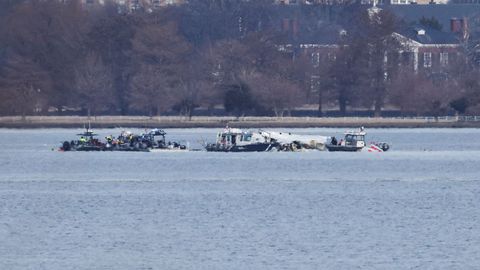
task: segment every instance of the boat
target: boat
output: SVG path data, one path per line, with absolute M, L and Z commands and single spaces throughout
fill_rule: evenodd
M 129 131 L 122 131 L 119 136 L 115 139 L 112 135 L 105 137 L 107 142 L 105 146 L 105 151 L 118 151 L 139 152 L 149 152 L 149 148 L 147 144 L 141 140 L 139 135 L 134 134 Z
M 344 139 L 341 139 L 338 143 L 335 137 L 332 137 L 330 143 L 326 144 L 326 148 L 331 152 L 357 152 L 361 151 L 365 149 L 370 152 L 381 152 L 388 151 L 390 147 L 388 143 L 383 142 L 379 143 L 371 143 L 367 147 L 365 141 L 366 132 L 362 126 L 358 131 L 346 131 L 344 134 Z
M 145 133 L 139 134 L 134 134 L 128 131 L 123 131 L 115 140 L 112 135 L 106 137 L 107 142 L 104 150 L 111 151 L 125 151 L 148 152 L 154 150 L 185 150 L 188 148 L 184 145 L 176 142 L 166 142 L 165 136 L 166 132 L 162 130 L 158 129 L 153 129 Z
M 104 150 L 105 144 L 100 141 L 100 140 L 95 137 L 99 135 L 92 133 L 94 132 L 88 129 L 90 128 L 86 128 L 86 131 L 76 135 L 81 137 L 78 140 L 66 141 L 63 142 L 62 145 L 59 150 L 62 151 L 100 151 Z
M 153 129 L 148 132 L 143 134 L 141 134 L 140 139 L 143 143 L 145 143 L 150 150 L 186 150 L 189 148 L 184 144 L 182 144 L 178 142 L 172 141 L 168 141 L 167 143 L 165 135 L 167 134 L 166 132 L 160 129 Z
M 236 128 L 232 128 L 226 127 L 225 129 L 217 134 L 216 141 L 215 143 L 207 144 L 204 148 L 209 152 L 262 152 L 274 150 L 278 150 L 280 145 L 276 140 L 258 132 L 246 131 Z
M 142 134 L 137 134 L 127 131 L 122 131 L 120 135 L 116 138 L 111 135 L 105 137 L 106 141 L 105 143 L 96 138 L 97 134 L 95 134 L 87 127 L 86 131 L 78 135 L 81 139 L 69 141 L 64 141 L 59 149 L 61 151 L 118 151 L 141 152 L 149 152 L 155 150 L 187 150 L 186 146 L 177 142 L 166 142 L 165 138 L 166 132 L 159 129 L 154 129 Z
M 344 138 L 337 143 L 335 137 L 333 137 L 330 143 L 326 145 L 327 151 L 335 152 L 339 151 L 348 152 L 354 152 L 361 151 L 365 146 L 365 137 L 366 133 L 362 127 L 359 131 L 346 131 L 344 134 Z

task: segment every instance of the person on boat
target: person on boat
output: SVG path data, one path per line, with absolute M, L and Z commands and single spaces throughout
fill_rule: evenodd
M 332 145 L 337 145 L 338 142 L 337 141 L 336 137 L 332 137 L 331 142 Z
M 338 145 L 342 145 L 343 141 L 343 139 L 340 139 L 339 143 L 338 141 Z
M 79 140 L 80 144 L 81 142 L 82 144 L 87 142 L 87 139 L 83 136 L 81 136 Z

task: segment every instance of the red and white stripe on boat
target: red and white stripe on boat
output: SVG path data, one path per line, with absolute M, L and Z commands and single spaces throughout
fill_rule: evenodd
M 384 152 L 381 148 L 373 144 L 371 144 L 368 148 L 368 152 Z

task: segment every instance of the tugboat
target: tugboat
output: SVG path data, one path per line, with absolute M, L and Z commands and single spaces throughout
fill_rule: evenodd
M 73 140 L 69 142 L 65 140 L 59 150 L 62 151 L 100 151 L 104 150 L 105 146 L 105 144 L 101 142 L 96 138 L 97 134 L 94 134 L 93 131 L 89 130 L 89 128 L 88 127 L 84 133 L 81 133 L 76 135 L 81 137 L 77 140 Z
M 234 128 L 230 128 L 226 127 L 223 131 L 218 133 L 217 136 L 216 143 L 211 144 L 207 144 L 205 148 L 209 152 L 263 152 L 272 150 L 276 150 L 280 146 L 278 142 L 271 138 L 265 136 L 260 133 L 253 132 L 249 131 L 243 131 L 240 129 Z
M 359 131 L 348 131 L 344 133 L 345 135 L 344 139 L 343 139 L 338 142 L 335 137 L 332 137 L 331 142 L 326 145 L 327 150 L 333 152 L 339 151 L 346 152 L 356 152 L 360 151 L 366 147 L 365 138 L 366 132 L 362 126 Z M 387 143 L 384 142 L 380 143 L 371 143 L 367 150 L 370 152 L 381 152 L 388 151 L 390 147 Z

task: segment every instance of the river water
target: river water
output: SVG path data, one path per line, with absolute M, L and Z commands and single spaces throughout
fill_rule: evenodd
M 340 153 L 318 152 L 286 153 L 282 152 L 258 153 L 159 152 L 151 153 L 103 152 L 52 152 L 64 139 L 71 140 L 82 130 L 64 129 L 16 130 L 0 128 L 0 269 L 314 269 L 479 269 L 480 258 L 480 129 L 369 129 L 368 141 L 387 141 L 392 145 L 391 151 L 384 153 Z M 200 148 L 203 141 L 214 141 L 216 129 L 173 129 L 167 131 L 167 139 L 188 142 L 192 149 Z M 289 129 L 294 133 L 342 136 L 342 129 Z M 119 134 L 120 129 L 95 130 L 102 136 Z

